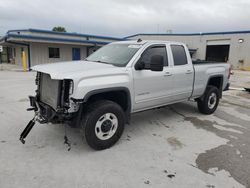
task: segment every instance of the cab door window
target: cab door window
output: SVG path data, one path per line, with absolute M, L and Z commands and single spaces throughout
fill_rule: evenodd
M 186 53 L 186 52 L 183 46 L 181 45 L 171 45 L 172 55 L 173 53 L 174 64 L 175 66 L 184 65 L 188 64 Z
M 145 50 L 143 54 L 142 53 L 141 62 L 143 62 L 144 63 L 145 69 L 149 69 L 150 67 L 150 65 L 151 57 L 155 55 L 159 55 L 163 56 L 164 62 L 164 66 L 168 66 L 168 61 L 166 47 L 164 46 L 152 46 Z

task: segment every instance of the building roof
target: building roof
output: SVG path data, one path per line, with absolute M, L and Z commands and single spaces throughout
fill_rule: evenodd
M 9 30 L 6 34 L 6 35 L 1 38 L 0 39 L 0 43 L 11 42 L 43 42 L 64 43 L 76 44 L 97 45 L 104 45 L 111 42 L 124 40 L 126 39 L 121 38 L 102 36 L 97 35 L 81 34 L 77 33 L 61 32 L 57 32 L 45 30 L 35 29 L 21 29 L 19 30 Z
M 187 36 L 210 35 L 218 35 L 239 34 L 243 34 L 250 33 L 250 30 L 242 31 L 236 31 L 216 32 L 194 33 L 140 33 L 132 35 L 122 38 L 95 35 L 75 33 L 65 32 L 58 32 L 46 30 L 36 29 L 20 29 L 18 30 L 9 30 L 6 34 L 6 35 L 1 38 L 0 39 L 0 44 L 6 43 L 7 42 L 11 43 L 16 42 L 35 42 L 58 43 L 76 44 L 83 45 L 81 44 L 90 45 L 104 45 L 110 43 L 110 42 L 127 40 L 127 39 L 138 36 Z
M 35 29 L 22 29 L 20 30 L 10 30 L 6 33 L 8 34 L 10 33 L 17 32 L 15 33 L 20 32 L 27 31 L 35 33 L 40 33 L 51 34 L 58 35 L 73 36 L 90 37 L 105 39 L 117 40 L 121 40 L 122 38 L 115 37 L 103 36 L 97 35 L 83 34 L 71 32 L 59 32 L 47 30 Z
M 245 34 L 250 33 L 250 30 L 246 30 L 244 31 L 233 31 L 217 32 L 207 32 L 201 33 L 203 32 L 197 33 L 140 33 L 124 37 L 124 39 L 127 39 L 133 37 L 145 35 L 143 36 L 189 36 L 206 35 L 220 35 L 237 34 Z

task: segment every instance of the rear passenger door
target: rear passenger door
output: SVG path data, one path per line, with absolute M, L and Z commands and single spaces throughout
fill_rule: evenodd
M 185 49 L 184 45 L 171 44 L 170 47 L 172 52 L 173 66 L 173 71 L 172 69 L 173 77 L 173 90 L 172 97 L 174 101 L 177 101 L 187 99 L 191 96 L 192 91 L 193 87 L 193 79 L 194 75 L 193 66 L 190 58 L 189 62 L 187 56 L 189 55 L 186 53 L 189 53 L 187 48 Z

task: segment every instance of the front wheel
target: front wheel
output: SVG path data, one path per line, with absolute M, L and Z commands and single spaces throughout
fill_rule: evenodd
M 205 93 L 203 97 L 203 99 L 198 99 L 197 101 L 198 109 L 201 113 L 206 114 L 212 114 L 217 108 L 219 101 L 219 92 L 218 88 L 217 88 L 213 86 L 208 86 Z
M 111 101 L 105 100 L 101 101 L 98 101 L 93 103 L 89 105 L 88 111 L 84 118 L 83 123 L 84 128 L 85 130 L 85 134 L 86 140 L 89 146 L 96 150 L 101 150 L 106 149 L 112 146 L 118 141 L 122 134 L 124 129 L 125 119 L 125 117 L 123 109 L 118 104 Z

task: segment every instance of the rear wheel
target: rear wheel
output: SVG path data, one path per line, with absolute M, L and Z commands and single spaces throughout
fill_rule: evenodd
M 85 134 L 86 140 L 89 146 L 96 150 L 100 150 L 108 148 L 112 146 L 118 141 L 122 134 L 124 129 L 125 119 L 124 111 L 123 110 L 118 104 L 111 101 L 105 100 L 101 101 L 98 101 L 91 104 L 89 106 L 87 110 L 88 111 L 84 118 L 83 123 L 84 128 L 85 130 Z
M 212 114 L 217 108 L 219 101 L 219 92 L 218 88 L 217 88 L 213 86 L 208 86 L 204 95 L 202 99 L 198 99 L 197 101 L 198 109 L 201 113 L 206 114 Z

